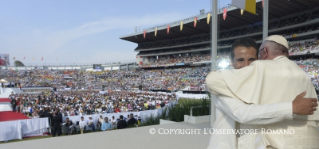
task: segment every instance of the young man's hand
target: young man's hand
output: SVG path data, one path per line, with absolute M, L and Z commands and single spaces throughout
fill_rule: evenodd
M 293 105 L 293 114 L 302 115 L 311 115 L 315 113 L 313 112 L 317 110 L 316 106 L 317 107 L 318 106 L 317 99 L 315 98 L 303 98 L 306 94 L 306 92 L 304 92 L 298 95 L 297 96 L 292 103 Z

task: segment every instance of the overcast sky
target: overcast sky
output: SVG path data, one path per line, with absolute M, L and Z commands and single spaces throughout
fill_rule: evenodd
M 114 61 L 134 61 L 137 53 L 133 51 L 137 46 L 137 44 L 119 39 L 120 36 L 131 34 L 135 32 L 134 29 L 138 25 L 142 29 L 176 21 L 199 14 L 199 9 L 204 9 L 209 12 L 211 8 L 211 0 L 0 0 L 0 54 L 10 54 L 11 65 L 14 57 L 26 64 L 67 64 L 76 63 L 80 64 L 87 63 L 104 63 Z M 220 0 L 220 7 L 227 6 L 232 0 Z M 23 60 L 24 56 L 27 59 Z M 44 60 L 41 61 L 42 56 Z

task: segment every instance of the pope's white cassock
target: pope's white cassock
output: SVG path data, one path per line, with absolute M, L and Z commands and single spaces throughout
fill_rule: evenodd
M 267 146 L 267 148 L 290 149 L 306 149 L 319 148 L 319 133 L 318 129 L 319 111 L 315 111 L 313 115 L 304 116 L 296 115 L 292 115 L 292 102 L 298 94 L 307 91 L 306 98 L 317 98 L 314 87 L 311 81 L 304 71 L 286 57 L 279 56 L 273 60 L 269 60 L 255 61 L 249 66 L 239 69 L 214 71 L 207 75 L 206 82 L 208 88 L 211 93 L 217 95 L 218 99 L 215 102 L 217 108 L 216 115 L 216 121 L 213 128 L 232 129 L 236 128 L 236 121 L 241 123 L 237 128 L 244 129 L 258 129 L 259 134 L 241 134 L 236 143 L 236 135 L 212 135 L 211 142 L 209 147 L 220 146 L 220 148 L 231 148 L 237 145 L 239 149 L 253 149 L 262 148 L 262 146 Z M 230 145 L 221 143 L 222 139 L 230 143 Z M 290 130 L 294 134 L 287 133 L 287 130 Z M 247 104 L 254 104 L 250 108 Z M 263 132 L 263 130 L 272 130 L 267 132 Z M 214 142 L 219 140 L 219 143 Z M 286 130 L 286 135 L 284 132 Z

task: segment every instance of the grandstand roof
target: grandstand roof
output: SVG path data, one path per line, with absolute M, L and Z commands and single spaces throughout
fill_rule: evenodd
M 207 13 L 201 16 L 197 16 L 198 20 L 196 27 L 194 29 L 193 22 L 194 19 L 189 19 L 185 21 L 184 20 L 183 31 L 180 31 L 180 25 L 178 22 L 171 25 L 169 34 L 167 34 L 166 26 L 158 27 L 157 34 L 155 38 L 154 33 L 156 27 L 150 28 L 152 29 L 147 29 L 146 38 L 144 39 L 143 35 L 143 31 L 120 37 L 122 39 L 136 43 L 153 42 L 151 41 L 165 40 L 184 37 L 201 34 L 210 33 L 210 29 L 211 25 L 208 25 L 206 21 L 207 17 Z M 300 0 L 273 0 L 269 2 L 269 20 L 277 19 L 294 14 L 297 12 L 301 12 L 318 8 L 319 4 L 319 0 L 306 0 L 308 1 Z M 262 22 L 262 16 L 263 12 L 261 0 L 257 0 L 257 7 L 256 11 L 257 15 L 246 12 L 242 15 L 240 14 L 240 10 L 234 7 L 228 7 L 227 17 L 224 21 L 222 17 L 222 12 L 219 12 L 219 17 L 218 19 L 220 23 L 219 26 L 219 30 L 226 30 L 243 26 L 252 25 L 259 22 Z

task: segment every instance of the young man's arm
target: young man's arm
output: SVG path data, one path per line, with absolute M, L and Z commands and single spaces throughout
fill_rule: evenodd
M 283 102 L 271 104 L 261 105 L 249 104 L 251 105 L 245 103 L 240 100 L 223 96 L 217 97 L 215 103 L 216 107 L 236 121 L 240 123 L 249 124 L 269 124 L 281 121 L 285 119 L 293 119 L 293 114 L 297 114 L 302 115 L 310 112 L 312 104 L 315 106 L 319 105 L 316 103 L 308 103 L 306 100 L 310 98 L 302 98 L 306 93 L 302 93 L 297 96 L 292 102 Z
M 292 102 L 286 102 L 271 104 L 263 105 L 247 104 L 238 99 L 221 96 L 221 97 L 216 98 L 215 104 L 217 108 L 221 110 L 222 112 L 226 114 L 234 120 L 240 123 L 245 124 L 269 124 L 281 121 L 285 119 L 293 119 Z

